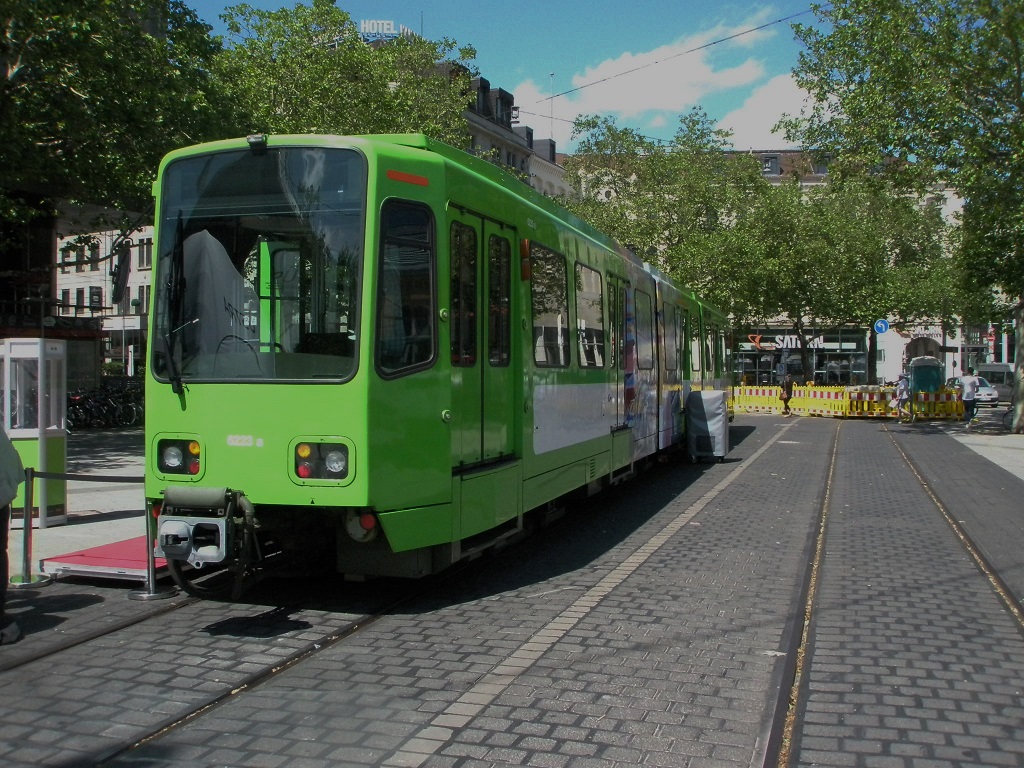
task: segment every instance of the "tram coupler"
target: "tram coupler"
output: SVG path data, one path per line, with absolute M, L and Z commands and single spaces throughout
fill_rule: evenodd
M 234 564 L 240 556 L 242 545 L 248 538 L 245 534 L 245 527 L 252 518 L 252 505 L 242 492 L 224 488 L 169 487 L 165 490 L 163 505 L 157 521 L 157 554 L 171 560 L 186 561 L 195 569 L 207 564 Z

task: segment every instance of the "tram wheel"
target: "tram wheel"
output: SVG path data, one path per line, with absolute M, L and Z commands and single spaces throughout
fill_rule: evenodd
M 189 595 L 204 599 L 223 599 L 232 597 L 236 582 L 236 574 L 233 569 L 223 568 L 208 568 L 196 569 L 189 567 L 182 561 L 167 559 L 168 570 L 175 584 Z

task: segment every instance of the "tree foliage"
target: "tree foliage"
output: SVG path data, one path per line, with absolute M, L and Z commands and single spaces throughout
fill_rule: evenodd
M 219 45 L 209 37 L 210 28 L 179 0 L 159 4 L 148 0 L 4 0 L 0 12 L 0 151 L 0 219 L 18 222 L 55 207 L 57 199 L 123 209 L 144 207 L 160 156 L 176 146 L 201 140 L 217 132 L 217 98 L 212 94 L 208 68 Z
M 312 6 L 299 5 L 274 11 L 260 10 L 244 4 L 228 8 L 223 17 L 228 27 L 227 46 L 217 62 L 216 71 L 237 107 L 233 120 L 240 133 L 328 133 L 347 134 L 421 132 L 460 147 L 465 145 L 469 135 L 463 114 L 473 98 L 469 87 L 470 63 L 475 54 L 471 48 L 458 49 L 452 40 L 434 42 L 418 37 L 404 37 L 376 46 L 365 45 L 349 15 L 335 6 L 333 0 L 313 0 Z
M 836 168 L 881 168 L 920 187 L 938 178 L 953 185 L 967 203 L 965 244 L 973 249 L 970 260 L 986 254 L 984 276 L 1013 296 L 1024 295 L 1024 124 L 1020 120 L 1024 104 L 1024 5 L 1014 0 L 839 0 L 815 9 L 825 31 L 797 24 L 796 31 L 806 47 L 795 72 L 798 83 L 815 97 L 816 107 L 806 116 L 786 122 L 789 137 L 837 158 Z
M 674 139 L 666 144 L 653 141 L 606 118 L 588 117 L 578 119 L 574 131 L 580 139 L 576 154 L 566 161 L 566 176 L 576 187 L 575 194 L 562 201 L 567 207 L 634 250 L 638 255 L 710 299 L 727 312 L 744 319 L 750 315 L 745 292 L 736 290 L 747 273 L 740 260 L 744 250 L 732 248 L 736 261 L 719 258 L 735 231 L 734 224 L 766 185 L 755 157 L 729 152 L 728 133 L 716 129 L 703 111 L 696 109 L 682 116 Z
M 633 248 L 640 255 L 730 313 L 738 326 L 785 321 L 801 339 L 805 365 L 812 333 L 851 324 L 870 328 L 877 317 L 893 317 L 905 322 L 949 316 L 953 307 L 954 269 L 947 245 L 948 229 L 940 213 L 941 199 L 908 195 L 882 178 L 850 175 L 826 184 L 806 187 L 796 175 L 773 185 L 762 175 L 759 161 L 751 155 L 729 151 L 728 134 L 718 131 L 700 110 L 684 115 L 673 141 L 663 146 L 603 118 L 579 119 L 580 149 L 567 163 L 567 177 L 578 181 L 577 197 L 563 201 L 578 214 Z
M 947 241 L 949 232 L 937 199 L 918 199 L 873 179 L 846 179 L 802 190 L 794 181 L 771 189 L 764 215 L 755 218 L 749 240 L 768 246 L 759 262 L 772 292 L 764 306 L 787 319 L 801 339 L 805 365 L 809 331 L 852 325 L 871 329 L 876 318 L 894 318 L 900 325 L 941 318 L 949 323 L 956 280 Z M 874 380 L 874 355 L 869 355 L 868 380 Z
M 988 288 L 997 288 L 1015 301 L 1017 361 L 1024 361 L 1024 122 L 1024 6 L 1017 0 L 836 0 L 815 10 L 826 31 L 797 25 L 797 34 L 807 47 L 795 72 L 798 83 L 813 95 L 818 104 L 809 115 L 786 122 L 789 137 L 844 159 L 844 166 L 883 167 L 896 177 L 922 185 L 937 178 L 952 185 L 965 202 L 958 239 L 958 253 L 967 301 L 959 309 L 967 319 L 992 319 L 994 308 Z M 1024 432 L 1024 419 L 1019 408 L 1015 430 Z M 1024 382 L 1018 375 L 1018 396 Z

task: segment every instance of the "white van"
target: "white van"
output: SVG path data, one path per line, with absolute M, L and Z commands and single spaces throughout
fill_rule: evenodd
M 975 371 L 976 375 L 985 379 L 997 390 L 1000 400 L 1008 402 L 1011 398 L 1014 382 L 1014 369 L 1012 365 L 1007 363 L 981 363 L 976 366 Z

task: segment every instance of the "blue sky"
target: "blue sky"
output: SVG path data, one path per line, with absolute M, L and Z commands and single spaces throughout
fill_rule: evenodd
M 570 150 L 571 121 L 580 113 L 614 116 L 618 124 L 656 138 L 670 138 L 677 128 L 679 117 L 698 105 L 715 121 L 734 132 L 733 143 L 737 149 L 778 149 L 788 146 L 783 137 L 770 131 L 783 113 L 799 114 L 805 96 L 790 77 L 800 49 L 790 29 L 793 22 L 814 23 L 808 0 L 739 1 L 675 0 L 516 0 L 507 3 L 488 0 L 337 0 L 337 5 L 355 20 L 388 20 L 435 40 L 447 37 L 477 50 L 476 65 L 492 85 L 513 93 L 521 112 L 521 123 L 533 127 L 535 138 L 555 137 L 560 150 Z M 184 0 L 218 33 L 225 31 L 218 17 L 233 0 Z M 293 0 L 248 0 L 248 5 L 265 10 L 297 5 Z

